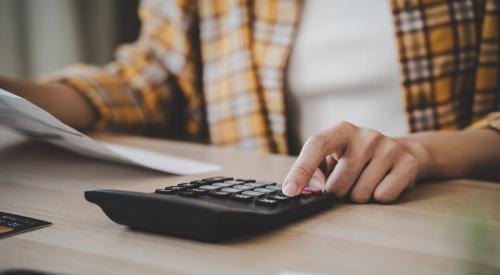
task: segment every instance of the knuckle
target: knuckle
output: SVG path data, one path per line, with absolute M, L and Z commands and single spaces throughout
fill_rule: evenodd
M 400 150 L 401 146 L 397 141 L 391 138 L 389 138 L 384 141 L 385 142 L 385 146 L 390 149 L 396 151 L 396 150 Z
M 384 136 L 381 132 L 371 129 L 365 129 L 365 138 L 371 141 L 380 141 Z
M 411 175 L 417 171 L 418 162 L 416 158 L 411 154 L 410 153 L 406 153 L 402 156 L 403 166 L 407 173 L 408 173 Z
M 389 157 L 393 158 L 397 158 L 401 151 L 401 146 L 398 142 L 393 139 L 389 138 L 388 138 L 384 140 L 384 145 L 383 143 L 384 149 L 384 153 L 389 159 Z
M 341 131 L 345 131 L 349 132 L 358 129 L 358 127 L 350 122 L 346 121 L 340 121 L 335 128 Z
M 323 150 L 326 146 L 328 138 L 325 134 L 316 134 L 318 135 L 314 135 L 308 138 L 306 142 L 307 146 L 311 146 L 320 148 Z
M 379 146 L 381 142 L 385 137 L 383 134 L 377 131 L 369 129 L 365 129 L 364 132 L 363 138 L 365 145 L 365 150 L 369 152 L 373 151 Z

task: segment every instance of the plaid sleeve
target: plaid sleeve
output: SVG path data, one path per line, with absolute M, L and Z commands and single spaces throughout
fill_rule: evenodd
M 463 129 L 500 110 L 500 59 L 499 18 L 500 12 L 498 0 L 472 1 L 474 0 L 438 1 L 418 1 L 392 0 L 400 58 L 405 100 L 411 131 L 451 129 Z
M 492 128 L 500 132 L 500 60 L 499 58 L 500 54 L 499 50 L 500 46 L 500 31 L 499 26 L 500 10 L 499 1 L 494 1 L 490 0 L 485 2 L 484 9 L 484 14 L 483 23 L 481 31 L 481 39 L 480 52 L 478 62 L 478 68 L 476 78 L 473 110 L 474 116 L 471 125 L 467 128 Z
M 472 125 L 467 128 L 471 129 L 492 128 L 498 131 L 500 131 L 500 112 L 493 112 L 472 124 Z
M 116 53 L 115 61 L 103 67 L 98 67 L 83 65 L 76 65 L 42 78 L 43 82 L 56 82 L 68 85 L 81 93 L 90 103 L 97 115 L 98 120 L 92 128 L 98 130 L 107 129 L 140 132 L 165 122 L 168 115 L 165 111 L 170 101 L 171 93 L 170 80 L 173 72 L 164 65 L 170 61 L 164 56 L 172 56 L 164 53 L 172 42 L 169 36 L 169 23 L 157 13 L 157 7 L 153 5 L 154 1 L 142 1 L 139 9 L 139 14 L 142 24 L 140 36 L 135 43 L 121 46 Z

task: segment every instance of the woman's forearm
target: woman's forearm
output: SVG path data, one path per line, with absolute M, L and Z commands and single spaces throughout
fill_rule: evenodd
M 440 179 L 470 177 L 476 177 L 496 179 L 500 179 L 500 134 L 493 130 L 487 129 L 480 129 L 476 130 L 467 130 L 455 132 L 425 132 L 413 134 L 399 139 L 417 156 L 419 169 L 418 176 L 421 179 Z
M 69 86 L 61 84 L 44 84 L 26 81 L 0 77 L 0 87 L 28 100 L 50 113 L 65 123 L 73 127 L 80 129 L 90 128 L 96 118 L 94 113 L 90 105 L 83 97 L 83 96 Z

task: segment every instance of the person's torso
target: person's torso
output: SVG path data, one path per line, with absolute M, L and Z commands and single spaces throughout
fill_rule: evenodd
M 336 0 L 308 0 L 305 5 L 297 38 L 291 55 L 288 71 L 288 83 L 291 90 L 287 94 L 287 102 L 291 105 L 289 117 L 298 121 L 289 124 L 296 129 L 302 142 L 308 137 L 343 120 L 350 121 L 360 126 L 376 129 L 387 135 L 398 136 L 407 133 L 406 121 L 400 84 L 399 67 L 389 4 L 388 0 L 352 0 L 348 1 Z

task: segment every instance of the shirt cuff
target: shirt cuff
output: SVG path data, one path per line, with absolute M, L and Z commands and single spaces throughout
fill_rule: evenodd
M 474 123 L 469 127 L 467 128 L 474 129 L 492 129 L 500 133 L 500 112 L 492 112 L 485 117 L 479 120 Z

